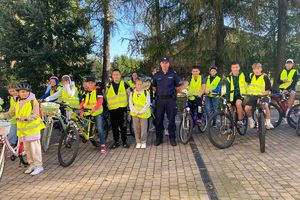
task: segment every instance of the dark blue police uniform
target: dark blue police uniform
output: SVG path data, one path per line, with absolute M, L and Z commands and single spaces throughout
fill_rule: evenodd
M 156 140 L 162 142 L 163 136 L 163 132 L 164 128 L 163 125 L 164 115 L 166 111 L 169 122 L 168 130 L 169 132 L 169 136 L 170 140 L 175 141 L 176 137 L 175 133 L 176 129 L 175 118 L 177 110 L 176 109 L 176 87 L 180 86 L 180 80 L 178 76 L 174 70 L 169 68 L 168 72 L 166 74 L 161 70 L 154 75 L 153 80 L 152 86 L 156 88 L 156 94 L 155 92 L 156 100 Z

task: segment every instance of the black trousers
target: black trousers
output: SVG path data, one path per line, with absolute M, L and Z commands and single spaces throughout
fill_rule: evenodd
M 163 132 L 164 128 L 163 123 L 165 113 L 167 113 L 167 117 L 169 121 L 168 131 L 169 133 L 169 138 L 171 139 L 175 139 L 176 137 L 175 130 L 176 132 L 176 126 L 175 119 L 177 110 L 176 107 L 176 99 L 172 98 L 168 98 L 170 99 L 157 99 L 156 104 L 156 139 L 160 139 L 160 141 L 163 137 Z
M 127 107 L 122 107 L 124 108 L 120 108 L 108 111 L 110 112 L 111 126 L 112 124 L 113 137 L 115 142 L 119 142 L 120 134 L 121 132 L 121 139 L 123 143 L 127 141 Z

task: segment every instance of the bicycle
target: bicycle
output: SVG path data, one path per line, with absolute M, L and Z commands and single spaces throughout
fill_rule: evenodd
M 296 133 L 299 137 L 300 135 L 300 118 L 299 116 L 297 124 Z
M 219 111 L 215 113 L 209 118 L 208 123 L 208 137 L 211 143 L 216 147 L 220 149 L 228 148 L 228 147 L 232 146 L 233 143 L 236 137 L 237 133 L 242 136 L 246 134 L 247 129 L 248 125 L 248 120 L 246 115 L 244 111 L 243 116 L 244 114 L 243 120 L 242 118 L 243 125 L 238 125 L 237 122 L 237 113 L 236 111 L 232 112 L 230 107 L 224 95 L 223 96 L 219 95 L 220 102 L 219 105 Z
M 288 124 L 293 128 L 296 129 L 297 127 L 298 120 L 300 116 L 300 104 L 297 104 L 292 106 L 287 114 L 287 118 L 286 116 Z
M 184 94 L 186 98 L 185 103 L 185 107 L 183 110 L 180 124 L 179 129 L 179 137 L 181 141 L 183 144 L 187 144 L 191 138 L 192 136 L 192 132 L 195 126 L 197 125 L 200 132 L 205 132 L 205 131 L 207 127 L 207 121 L 208 115 L 205 108 L 205 96 L 203 96 L 202 102 L 202 106 L 199 106 L 195 105 L 195 109 L 192 111 L 190 107 L 189 98 L 190 96 L 194 96 L 195 98 L 199 98 L 198 96 L 192 95 Z
M 62 115 L 60 109 L 60 105 L 56 103 L 50 102 L 45 102 L 41 103 L 41 108 L 45 125 L 46 125 L 46 127 L 41 135 L 41 144 L 43 152 L 47 152 L 48 148 L 49 149 L 52 133 L 54 126 L 55 121 L 57 121 L 61 124 L 59 125 L 62 126 L 62 124 L 66 124 L 65 120 L 65 116 Z
M 0 156 L 0 180 L 1 180 L 4 170 L 5 160 L 7 159 L 8 153 L 7 151 L 9 150 L 11 154 L 10 157 L 11 160 L 14 161 L 17 159 L 15 158 L 19 158 L 20 162 L 20 167 L 22 163 L 24 166 L 28 166 L 28 164 L 26 154 L 23 147 L 24 147 L 23 142 L 22 143 L 19 139 L 16 147 L 11 146 L 11 145 L 8 139 L 8 134 L 11 126 L 11 122 L 6 120 L 0 120 L 0 151 L 1 149 Z
M 70 118 L 67 119 L 67 123 L 62 125 L 62 134 L 59 142 L 58 149 L 58 158 L 59 162 L 63 167 L 67 167 L 71 165 L 75 160 L 78 154 L 79 148 L 79 142 L 80 138 L 83 143 L 90 141 L 94 146 L 99 147 L 99 145 L 94 139 L 96 131 L 96 127 L 94 117 L 90 115 L 90 109 L 84 109 L 85 115 L 88 116 L 82 117 L 76 113 L 77 109 L 71 108 L 68 104 L 64 103 L 57 103 L 61 106 L 70 112 Z

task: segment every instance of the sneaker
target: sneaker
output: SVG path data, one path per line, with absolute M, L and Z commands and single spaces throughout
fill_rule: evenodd
M 29 174 L 32 176 L 34 176 L 43 172 L 44 170 L 44 168 L 42 167 L 36 167 L 32 173 Z
M 119 147 L 120 145 L 120 143 L 119 142 L 115 142 L 110 148 L 111 149 L 115 149 Z
M 168 129 L 165 129 L 164 131 L 164 135 L 166 136 L 170 136 L 169 135 Z
M 175 140 L 176 139 L 171 139 L 170 142 L 171 146 L 177 146 L 177 144 Z
M 94 139 L 90 139 L 90 143 L 91 142 L 93 146 L 98 147 L 100 147 L 101 146 L 99 142 Z
M 123 148 L 129 148 L 130 146 L 127 142 L 123 142 Z
M 136 146 L 137 149 L 141 148 L 141 143 L 137 143 Z
M 100 150 L 101 153 L 106 153 L 107 149 L 106 145 L 101 145 Z
M 141 144 L 141 148 L 144 149 L 146 148 L 146 143 L 142 143 L 144 144 Z
M 266 128 L 267 130 L 274 129 L 274 126 L 270 123 L 266 123 Z
M 247 120 L 249 120 L 249 126 L 251 129 L 255 128 L 255 122 L 252 118 Z
M 25 172 L 25 174 L 29 174 L 33 172 L 34 171 L 36 167 L 34 165 L 30 165 Z

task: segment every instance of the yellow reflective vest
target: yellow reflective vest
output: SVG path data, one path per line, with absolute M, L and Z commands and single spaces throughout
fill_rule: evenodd
M 248 85 L 245 78 L 245 74 L 243 72 L 239 74 L 238 80 L 239 84 L 240 94 L 242 96 L 247 93 L 247 89 Z M 230 86 L 230 102 L 234 101 L 234 92 L 235 88 L 234 87 L 234 83 L 232 75 L 231 74 L 228 78 L 227 76 L 227 81 L 229 82 Z
M 200 74 L 197 79 L 196 81 L 193 76 L 192 76 L 191 80 L 189 84 L 188 91 L 188 95 L 195 95 L 195 96 L 199 95 L 202 85 L 202 77 Z M 193 96 L 189 96 L 189 100 L 193 100 L 196 98 Z
M 281 81 L 286 80 L 288 80 L 288 82 L 283 83 L 278 87 L 281 89 L 287 89 L 292 83 L 294 74 L 298 72 L 297 71 L 296 69 L 291 69 L 289 73 L 288 73 L 286 69 L 283 69 L 280 75 L 280 79 Z
M 129 87 L 132 89 L 136 88 L 135 87 L 135 83 L 130 79 L 128 82 Z
M 40 131 L 41 130 L 45 128 L 45 126 L 41 118 L 39 116 L 36 120 L 30 121 L 21 121 L 17 120 L 17 136 L 19 137 L 23 137 L 39 133 Z M 17 101 L 16 104 L 15 108 L 16 116 L 17 118 L 24 117 L 28 117 L 31 115 L 32 111 L 32 105 L 31 101 L 26 102 L 22 107 L 21 109 L 20 106 L 20 101 Z M 34 99 L 34 104 L 38 104 L 39 103 L 35 100 Z
M 75 90 L 75 95 L 71 97 L 69 95 L 65 90 L 65 88 L 62 88 L 62 93 L 60 99 L 60 101 L 62 101 L 69 104 L 69 106 L 73 108 L 78 109 L 80 108 L 78 95 L 78 91 L 76 87 L 76 86 L 73 85 L 72 88 L 72 90 Z
M 136 91 L 132 92 L 132 99 L 133 105 L 136 110 L 140 111 L 144 108 L 147 103 L 147 96 L 149 92 L 145 90 L 144 92 L 140 93 L 140 95 L 138 96 Z M 150 107 L 149 107 L 144 114 L 140 114 L 136 115 L 134 112 L 130 111 L 130 115 L 133 116 L 137 116 L 137 117 L 146 119 L 150 117 L 151 115 Z
M 265 84 L 266 86 L 264 79 L 264 74 L 263 74 L 258 78 L 257 79 L 255 75 L 252 75 L 251 81 L 248 87 L 248 94 L 253 95 L 263 95 L 265 91 Z
M 57 92 L 58 91 L 63 87 L 59 84 L 55 90 L 52 90 L 50 87 L 50 96 Z
M 113 110 L 117 109 L 121 107 L 127 107 L 128 103 L 128 99 L 126 90 L 124 80 L 120 81 L 118 90 L 118 94 L 116 95 L 113 88 L 112 83 L 109 87 L 108 91 L 106 95 L 107 101 L 107 105 L 109 110 Z
M 13 96 L 9 96 L 9 100 L 10 104 L 9 110 L 14 109 L 16 104 L 16 101 L 14 97 Z M 14 116 L 11 121 L 11 124 L 16 124 L 17 123 L 16 118 L 15 116 Z
M 205 92 L 208 93 L 212 92 L 213 90 L 217 88 L 220 82 L 221 78 L 218 76 L 217 75 L 211 83 L 210 78 L 211 77 L 210 74 L 207 78 Z M 212 95 L 208 95 L 208 96 L 212 97 Z
M 91 109 L 93 109 L 97 103 L 97 91 L 95 88 L 91 93 L 87 92 L 85 98 L 84 105 L 83 103 L 84 108 Z M 98 110 L 97 110 L 93 113 L 90 115 L 95 116 L 102 114 L 103 112 L 103 106 L 101 105 Z

